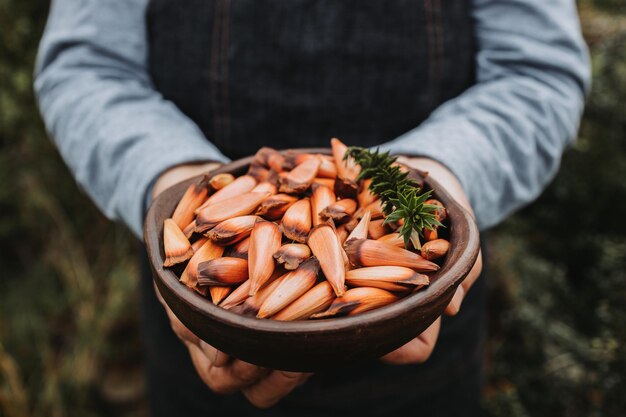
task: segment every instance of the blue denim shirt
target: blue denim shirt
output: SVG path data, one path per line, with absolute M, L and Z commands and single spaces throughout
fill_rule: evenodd
M 472 0 L 476 42 L 476 85 L 438 108 L 423 124 L 381 147 L 395 153 L 428 157 L 440 161 L 458 176 L 474 208 L 481 230 L 495 225 L 511 212 L 536 198 L 557 171 L 562 152 L 576 135 L 590 81 L 589 57 L 581 34 L 574 0 Z M 124 221 L 136 235 L 141 236 L 146 197 L 158 175 L 174 165 L 203 160 L 228 161 L 225 157 L 177 107 L 165 100 L 153 86 L 147 66 L 148 51 L 145 16 L 148 0 L 53 0 L 49 19 L 40 48 L 36 70 L 35 89 L 46 125 L 61 154 L 81 186 L 108 217 Z

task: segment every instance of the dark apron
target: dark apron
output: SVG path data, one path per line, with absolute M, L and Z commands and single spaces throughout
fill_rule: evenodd
M 205 134 L 225 155 L 234 159 L 253 154 L 263 145 L 277 148 L 326 146 L 334 135 L 349 144 L 372 146 L 391 140 L 419 125 L 441 103 L 460 94 L 473 83 L 474 38 L 468 1 L 457 0 L 152 0 L 147 16 L 151 74 L 156 88 L 195 122 Z M 445 319 L 436 350 L 426 365 L 391 366 L 378 363 L 316 375 L 272 409 L 258 415 L 344 415 L 359 411 L 362 415 L 421 414 L 429 411 L 433 415 L 468 415 L 475 407 L 478 398 L 483 295 L 482 283 L 472 289 L 458 318 Z M 143 309 L 152 405 L 155 415 L 238 415 L 257 414 L 240 395 L 216 396 L 205 388 L 193 371 L 185 349 L 172 334 L 165 317 L 151 292 L 149 277 L 146 273 Z

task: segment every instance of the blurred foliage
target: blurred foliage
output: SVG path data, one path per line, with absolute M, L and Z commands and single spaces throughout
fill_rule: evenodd
M 584 32 L 591 49 L 593 62 L 593 89 L 589 98 L 578 141 L 565 155 L 560 172 L 554 182 L 536 202 L 497 228 L 492 234 L 490 267 L 493 278 L 491 300 L 488 382 L 485 394 L 485 407 L 489 416 L 624 416 L 626 411 L 626 302 L 626 219 L 621 215 L 626 212 L 626 67 L 626 6 L 623 2 L 604 1 L 599 9 L 586 2 L 581 7 Z
M 137 334 L 135 243 L 124 229 L 107 221 L 77 189 L 74 181 L 45 134 L 32 94 L 32 75 L 35 53 L 47 14 L 45 1 L 0 0 L 0 213 L 0 412 L 0 416 L 92 416 L 107 415 L 119 409 L 140 410 L 145 407 L 142 400 L 141 348 Z M 116 381 L 121 379 L 125 381 L 121 388 Z
M 0 0 L 0 218 L 0 416 L 65 416 L 146 415 L 137 320 L 137 277 L 135 241 L 124 229 L 107 222 L 80 192 L 46 136 L 33 99 L 31 88 L 34 56 L 48 9 L 34 0 Z M 626 62 L 626 12 L 623 0 L 587 0 L 580 3 L 584 31 L 593 55 L 594 84 L 577 144 L 565 156 L 557 178 L 539 200 L 500 226 L 491 234 L 490 329 L 484 407 L 488 416 L 623 416 L 626 408 L 626 302 L 626 221 L 619 213 L 626 213 Z

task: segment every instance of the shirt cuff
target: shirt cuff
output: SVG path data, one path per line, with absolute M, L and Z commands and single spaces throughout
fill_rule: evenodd
M 391 154 L 430 158 L 446 166 L 457 178 L 461 184 L 476 214 L 477 225 L 481 229 L 485 229 L 496 224 L 501 220 L 502 215 L 483 203 L 497 199 L 489 187 L 483 186 L 491 179 L 498 178 L 496 167 L 502 168 L 503 161 L 494 160 L 495 154 L 491 149 L 491 145 L 476 127 L 466 120 L 459 118 L 454 120 L 427 122 L 423 125 L 395 139 L 380 146 L 380 151 L 390 151 Z
M 121 213 L 129 213 L 129 218 L 123 219 L 136 237 L 143 241 L 143 225 L 146 212 L 152 200 L 151 196 L 154 185 L 159 176 L 169 169 L 179 165 L 192 163 L 215 162 L 228 163 L 229 159 L 222 154 L 207 140 L 206 143 L 196 142 L 191 146 L 172 146 L 162 150 L 153 152 L 144 156 L 141 161 L 137 161 L 137 166 L 141 167 L 134 178 L 130 178 L 122 184 L 124 195 L 135 195 L 137 198 L 129 198 L 122 204 Z

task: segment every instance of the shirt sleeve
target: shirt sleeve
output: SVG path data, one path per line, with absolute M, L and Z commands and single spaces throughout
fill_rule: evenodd
M 460 180 L 476 213 L 479 228 L 484 229 L 496 224 L 513 211 L 536 198 L 557 171 L 563 150 L 576 136 L 590 80 L 590 68 L 587 48 L 582 38 L 574 0 L 473 0 L 473 17 L 478 50 L 475 59 L 477 79 L 475 85 L 457 97 L 441 105 L 421 126 L 380 147 L 393 153 L 429 157 L 447 166 Z
M 154 89 L 147 68 L 147 48 L 145 16 L 148 0 L 117 1 L 113 0 L 53 0 L 46 29 L 40 45 L 35 72 L 35 90 L 46 126 L 62 156 L 79 184 L 108 217 L 125 222 L 137 236 L 141 237 L 147 192 L 160 173 L 182 163 L 202 161 L 227 161 L 226 157 L 204 137 L 199 128 L 174 105 L 166 100 Z

